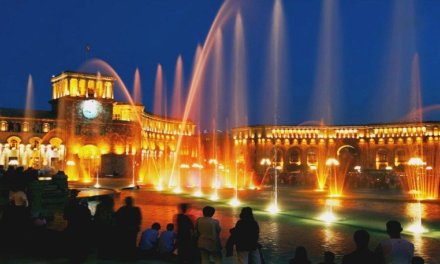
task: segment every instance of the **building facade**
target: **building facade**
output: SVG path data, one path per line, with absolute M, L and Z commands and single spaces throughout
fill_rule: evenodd
M 232 131 L 234 144 L 241 156 L 239 160 L 247 161 L 248 168 L 257 172 L 263 174 L 268 165 L 275 166 L 282 172 L 289 173 L 295 173 L 313 170 L 326 163 L 327 159 L 332 158 L 346 162 L 347 170 L 360 169 L 367 170 L 392 170 L 403 171 L 411 157 L 422 157 L 427 166 L 438 167 L 439 162 L 438 157 L 439 150 L 440 122 L 425 122 L 423 123 L 404 123 L 350 126 L 259 126 L 236 128 Z
M 32 167 L 49 173 L 64 169 L 71 180 L 90 181 L 98 175 L 110 175 L 115 176 L 139 175 L 143 171 L 144 161 L 149 158 L 159 161 L 176 155 L 176 148 L 179 136 L 183 136 L 181 157 L 190 156 L 195 126 L 190 122 L 184 124 L 179 120 L 170 119 L 151 114 L 144 111 L 144 105 L 119 102 L 114 100 L 114 78 L 109 76 L 75 72 L 65 72 L 51 78 L 52 90 L 51 110 L 45 111 L 10 109 L 0 109 L 0 165 L 5 167 L 14 166 Z M 142 181 L 143 177 L 137 176 L 137 180 Z

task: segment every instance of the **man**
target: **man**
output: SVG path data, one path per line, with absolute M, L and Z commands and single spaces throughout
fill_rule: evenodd
M 403 230 L 399 221 L 391 220 L 386 223 L 387 232 L 390 238 L 381 242 L 377 247 L 375 252 L 378 256 L 380 261 L 379 263 L 384 263 L 388 264 L 395 263 L 403 264 L 410 263 L 414 254 L 414 245 L 406 240 L 401 238 L 400 234 Z
M 378 263 L 377 256 L 368 248 L 369 242 L 370 237 L 368 232 L 364 230 L 357 230 L 354 234 L 353 238 L 356 245 L 356 249 L 351 253 L 344 256 L 342 260 L 342 264 L 361 264 Z
M 142 233 L 139 245 L 140 250 L 147 255 L 153 255 L 157 249 L 159 236 L 159 231 L 161 227 L 159 223 L 158 224 L 157 222 L 152 224 L 151 228 L 144 230 Z
M 194 257 L 193 252 L 197 250 L 193 244 L 193 237 L 194 227 L 193 222 L 187 212 L 189 205 L 185 203 L 179 205 L 180 209 L 180 213 L 176 215 L 176 219 L 175 220 L 177 228 L 177 240 L 176 242 L 178 250 L 178 262 L 183 264 L 190 263 Z
M 196 227 L 195 229 L 198 235 L 198 247 L 200 251 L 201 257 L 201 263 L 206 264 L 210 263 L 210 258 L 212 257 L 215 263 L 221 263 L 222 261 L 221 251 L 220 234 L 221 229 L 218 220 L 212 218 L 215 212 L 214 208 L 210 206 L 203 207 L 203 217 L 198 218 L 196 223 Z
M 136 245 L 137 233 L 139 232 L 141 223 L 142 216 L 139 207 L 135 207 L 133 198 L 129 196 L 125 198 L 125 205 L 120 208 L 116 213 L 117 233 L 118 231 L 120 249 L 123 257 L 133 257 L 136 250 Z

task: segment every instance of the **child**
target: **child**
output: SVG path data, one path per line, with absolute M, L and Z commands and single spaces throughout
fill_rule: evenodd
M 142 252 L 148 254 L 154 254 L 157 248 L 160 225 L 159 223 L 154 223 L 151 227 L 151 228 L 146 230 L 142 233 L 140 241 L 139 246 Z
M 173 230 L 174 228 L 174 224 L 170 223 L 168 224 L 167 225 L 167 230 L 161 233 L 159 240 L 159 253 L 162 254 L 172 254 L 175 248 L 175 244 L 176 234 Z

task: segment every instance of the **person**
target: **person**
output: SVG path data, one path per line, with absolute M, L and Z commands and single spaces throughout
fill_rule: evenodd
M 191 262 L 195 246 L 193 246 L 193 240 L 194 226 L 193 222 L 187 213 L 189 206 L 186 202 L 179 205 L 180 213 L 175 216 L 175 222 L 177 227 L 176 246 L 178 250 L 178 263 L 189 263 Z
M 356 249 L 352 252 L 344 256 L 342 260 L 342 264 L 350 264 L 377 263 L 379 262 L 376 255 L 368 248 L 370 236 L 366 230 L 357 230 L 354 234 L 353 238 L 356 245 Z
M 94 225 L 96 234 L 97 250 L 98 256 L 105 258 L 111 257 L 114 253 L 113 242 L 113 238 L 115 230 L 115 221 L 114 201 L 113 197 L 109 196 L 104 196 L 101 202 L 97 205 L 94 217 Z
M 157 248 L 158 244 L 159 231 L 161 227 L 159 223 L 156 222 L 152 224 L 151 228 L 144 230 L 142 233 L 139 245 L 140 250 L 145 254 L 148 255 L 153 255 L 155 252 Z
M 79 263 L 85 261 L 86 258 L 90 250 L 91 245 L 89 237 L 91 229 L 91 223 L 92 218 L 90 210 L 88 207 L 87 200 L 83 199 L 78 201 L 76 198 L 77 192 L 73 192 L 71 199 L 76 199 L 70 201 L 64 212 L 64 217 L 67 221 L 67 226 L 64 232 L 65 236 L 67 240 L 67 248 L 69 256 L 72 262 Z
M 324 254 L 324 261 L 319 263 L 320 264 L 335 264 L 335 254 L 333 252 L 329 251 L 325 251 Z
M 425 263 L 423 258 L 419 256 L 414 256 L 412 259 L 411 264 L 423 264 Z
M 295 251 L 295 256 L 289 262 L 289 264 L 309 264 L 311 263 L 309 259 L 308 258 L 306 249 L 302 246 L 298 246 Z
M 134 206 L 134 201 L 132 197 L 129 196 L 124 199 L 125 205 L 118 209 L 116 213 L 116 221 L 117 231 L 119 239 L 118 238 L 120 252 L 122 257 L 127 258 L 132 258 L 136 250 L 136 245 L 137 235 L 139 231 L 142 218 L 141 212 L 139 207 Z
M 411 263 L 414 253 L 414 245 L 406 240 L 401 238 L 402 228 L 400 222 L 395 220 L 391 220 L 386 223 L 386 228 L 390 239 L 385 240 L 380 242 L 375 251 L 379 259 L 380 263 L 403 263 Z
M 259 245 L 258 241 L 259 237 L 259 224 L 255 221 L 251 207 L 244 207 L 241 211 L 240 215 L 240 219 L 232 230 L 232 237 L 233 243 L 236 247 L 238 263 L 242 264 L 246 264 L 250 263 L 255 264 L 259 264 L 260 262 Z
M 175 247 L 175 245 L 176 233 L 172 230 L 174 230 L 174 224 L 170 223 L 168 225 L 167 223 L 166 231 L 162 232 L 159 238 L 159 245 L 158 249 L 160 254 L 172 254 L 173 251 Z
M 17 207 L 27 207 L 29 206 L 29 202 L 27 196 L 25 192 L 16 187 L 14 187 L 9 193 L 9 200 L 11 204 Z
M 195 229 L 197 233 L 198 237 L 198 242 L 197 244 L 200 251 L 201 257 L 201 263 L 206 264 L 210 263 L 210 258 L 212 257 L 215 263 L 221 263 L 222 261 L 221 251 L 220 234 L 221 228 L 218 220 L 212 218 L 215 212 L 215 208 L 209 206 L 205 206 L 202 211 L 203 211 L 203 217 L 199 217 L 196 222 L 196 226 Z

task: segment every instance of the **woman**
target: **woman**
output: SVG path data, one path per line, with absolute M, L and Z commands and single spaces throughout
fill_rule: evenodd
M 259 226 L 254 218 L 252 209 L 249 207 L 244 207 L 240 214 L 240 220 L 236 223 L 235 228 L 231 230 L 232 242 L 236 247 L 238 262 L 241 264 L 246 264 L 250 263 L 255 264 L 261 264 L 261 258 L 259 252 Z

